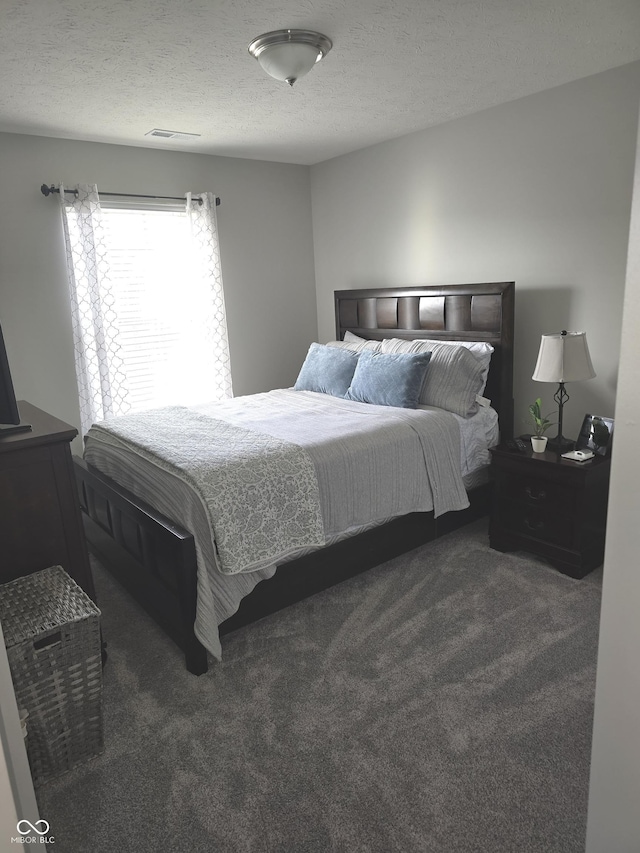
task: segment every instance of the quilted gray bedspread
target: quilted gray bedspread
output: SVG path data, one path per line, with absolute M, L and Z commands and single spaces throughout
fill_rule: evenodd
M 239 429 L 238 435 L 248 432 L 258 436 L 251 444 L 269 449 L 273 440 L 280 449 L 290 445 L 295 452 L 307 455 L 311 492 L 317 487 L 322 521 L 322 545 L 369 525 L 411 512 L 434 510 L 436 515 L 469 506 L 460 471 L 460 429 L 453 415 L 438 409 L 423 411 L 374 406 L 309 392 L 279 390 L 195 407 L 195 422 L 204 415 L 211 423 L 204 429 L 210 437 L 218 429 L 225 442 L 231 426 Z M 136 440 L 128 441 L 118 425 L 124 418 L 92 428 L 86 439 L 85 460 L 195 534 L 199 570 L 196 635 L 216 658 L 221 654 L 217 626 L 236 610 L 242 598 L 261 580 L 274 574 L 275 565 L 245 572 L 234 563 L 233 575 L 225 575 L 216 548 L 216 528 L 201 498 L 181 473 L 171 470 L 172 464 L 149 464 L 148 441 L 154 441 L 145 434 L 146 451 L 142 453 Z M 286 556 L 289 560 L 318 546 L 293 543 Z M 146 413 L 144 430 L 151 430 L 158 413 Z

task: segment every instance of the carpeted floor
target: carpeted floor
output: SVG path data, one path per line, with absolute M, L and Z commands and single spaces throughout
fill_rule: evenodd
M 39 789 L 41 816 L 50 822 L 56 850 L 66 853 L 157 851 L 161 853 L 280 853 L 337 851 L 383 853 L 576 853 L 584 848 L 601 571 L 575 582 L 526 554 L 503 555 L 489 549 L 483 520 L 225 638 L 224 660 L 199 679 L 187 674 L 177 649 L 98 566 L 96 577 L 110 659 L 104 673 L 105 754 Z

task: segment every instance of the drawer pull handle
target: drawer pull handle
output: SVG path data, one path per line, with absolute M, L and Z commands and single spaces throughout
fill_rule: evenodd
M 544 489 L 540 489 L 535 493 L 531 486 L 527 485 L 525 488 L 525 492 L 528 498 L 533 501 L 544 501 L 547 497 L 546 493 Z
M 532 521 L 527 517 L 523 520 L 525 525 L 530 531 L 539 532 L 544 529 L 544 523 L 542 520 Z

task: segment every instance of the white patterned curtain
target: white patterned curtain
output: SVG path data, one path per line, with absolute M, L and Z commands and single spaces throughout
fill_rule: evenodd
M 190 224 L 193 252 L 191 273 L 201 278 L 206 284 L 210 299 L 205 309 L 207 316 L 204 324 L 207 350 L 207 367 L 213 362 L 212 390 L 215 400 L 233 396 L 227 326 L 221 268 L 216 210 L 216 196 L 211 193 L 190 193 L 186 194 L 186 209 Z
M 125 377 L 117 336 L 118 325 L 106 256 L 99 198 L 96 185 L 76 185 L 76 196 L 66 198 L 64 186 L 60 184 L 60 197 L 63 220 L 72 316 L 76 372 L 79 394 L 82 435 L 86 433 L 92 424 L 109 416 L 123 414 L 129 410 Z

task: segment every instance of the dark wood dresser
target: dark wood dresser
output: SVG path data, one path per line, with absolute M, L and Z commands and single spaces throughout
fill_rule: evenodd
M 18 405 L 22 421 L 32 425 L 32 431 L 11 434 L 0 438 L 0 584 L 53 565 L 61 565 L 95 602 L 95 592 L 83 529 L 69 443 L 77 434 L 77 429 L 21 400 Z
M 535 455 L 529 448 L 524 454 L 499 446 L 491 450 L 494 485 L 489 532 L 491 547 L 500 551 L 525 550 L 545 558 L 558 570 L 574 578 L 581 578 L 603 563 L 610 468 L 610 459 L 598 456 L 584 463 L 562 459 L 553 451 Z

